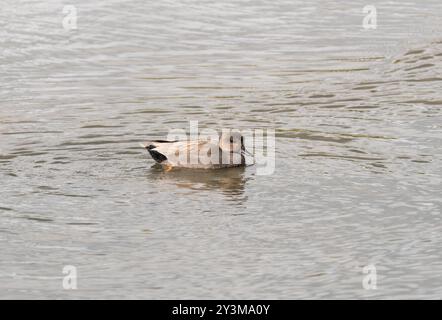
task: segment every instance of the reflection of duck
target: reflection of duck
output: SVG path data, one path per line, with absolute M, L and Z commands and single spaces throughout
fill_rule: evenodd
M 185 188 L 195 190 L 219 190 L 224 194 L 230 196 L 241 196 L 244 192 L 245 184 L 247 180 L 244 175 L 245 171 L 245 167 L 237 167 L 227 168 L 223 170 L 203 170 L 195 169 L 191 170 L 186 168 L 179 168 L 168 172 L 162 171 L 161 166 L 157 165 L 152 166 L 149 177 L 157 180 L 161 180 L 167 183 L 171 182 L 179 188 Z

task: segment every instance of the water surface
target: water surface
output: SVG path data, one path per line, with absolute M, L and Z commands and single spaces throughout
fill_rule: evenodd
M 5 1 L 0 12 L 0 298 L 221 298 L 442 298 L 442 227 L 441 222 L 442 124 L 442 3 L 438 1 L 372 1 L 378 10 L 377 30 L 362 29 L 364 1 L 167 1 L 115 0 L 103 2 L 75 1 L 78 12 L 78 30 L 65 30 L 62 26 L 64 3 L 60 1 Z M 257 175 L 254 167 L 216 172 L 161 171 L 137 144 L 152 136 L 164 138 L 171 128 L 188 128 L 190 120 L 198 120 L 201 128 L 271 128 L 276 130 L 276 171 L 270 176 Z M 66 264 L 78 267 L 78 290 L 64 290 L 62 286 L 63 268 Z M 364 290 L 362 267 L 375 264 L 378 278 L 377 290 Z

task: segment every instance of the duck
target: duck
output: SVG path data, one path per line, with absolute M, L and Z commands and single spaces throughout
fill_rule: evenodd
M 175 140 L 153 140 L 139 144 L 147 151 L 154 161 L 162 166 L 167 172 L 175 168 L 206 169 L 217 169 L 237 167 L 242 167 L 246 166 L 246 162 L 245 155 L 254 156 L 245 149 L 244 138 L 239 132 L 223 132 L 218 140 L 204 138 L 200 138 L 192 140 L 185 140 L 181 141 Z

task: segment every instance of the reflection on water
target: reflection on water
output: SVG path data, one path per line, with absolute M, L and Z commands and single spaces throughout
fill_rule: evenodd
M 442 1 L 374 2 L 378 13 L 378 29 L 369 31 L 362 28 L 364 1 L 266 1 L 174 1 L 111 0 L 99 3 L 83 0 L 76 1 L 79 29 L 68 31 L 62 28 L 63 8 L 59 1 L 3 0 L 0 17 L 0 298 L 369 298 L 440 298 L 442 261 L 441 186 L 442 89 Z M 254 166 L 209 172 L 178 170 L 165 173 L 155 166 L 138 144 L 151 137 L 165 138 L 170 129 L 188 129 L 190 120 L 198 120 L 200 128 L 274 129 L 276 134 L 276 171 L 268 176 L 255 174 Z M 79 290 L 66 292 L 61 286 L 62 266 L 77 265 Z M 378 272 L 378 290 L 362 289 L 363 267 L 374 263 Z
M 165 172 L 160 165 L 155 164 L 148 173 L 149 182 L 156 184 L 171 184 L 178 188 L 183 188 L 197 191 L 208 191 L 221 192 L 230 200 L 243 201 L 247 199 L 241 196 L 243 196 L 246 183 L 250 178 L 245 178 L 245 167 L 238 167 L 214 170 L 200 170 L 180 168 L 173 168 L 171 171 Z

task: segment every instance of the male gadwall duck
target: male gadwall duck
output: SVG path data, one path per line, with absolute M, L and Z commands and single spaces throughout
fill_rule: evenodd
M 156 162 L 160 164 L 168 171 L 175 167 L 183 168 L 204 169 L 215 169 L 244 166 L 246 165 L 245 154 L 252 156 L 245 148 L 244 143 L 244 137 L 238 132 L 223 132 L 219 140 L 206 139 L 202 138 L 196 140 L 178 141 L 156 140 L 147 142 L 140 145 L 148 151 L 150 155 Z

